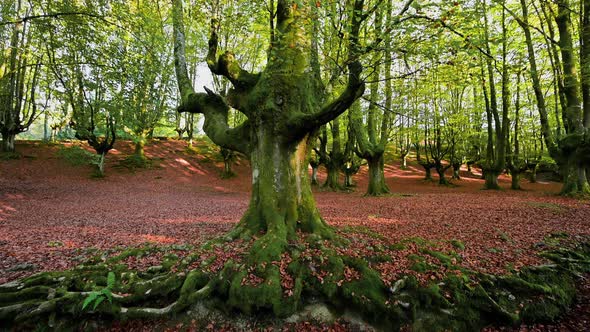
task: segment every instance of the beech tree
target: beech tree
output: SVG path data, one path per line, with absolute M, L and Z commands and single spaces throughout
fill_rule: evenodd
M 36 39 L 39 35 L 39 29 L 28 21 L 24 21 L 17 24 L 0 26 L 0 47 L 4 50 L 0 54 L 0 133 L 2 137 L 2 143 L 0 147 L 0 151 L 7 152 L 15 152 L 15 136 L 27 130 L 42 111 L 43 105 L 38 105 L 40 77 L 43 75 L 41 66 L 42 56 L 35 50 Z M 8 19 L 16 17 L 32 9 L 23 0 L 19 0 L 10 4 L 2 5 L 2 17 Z
M 365 124 L 359 108 L 353 108 L 352 122 L 352 126 L 358 146 L 356 150 L 359 157 L 367 160 L 369 171 L 369 181 L 366 196 L 377 196 L 389 193 L 390 191 L 385 181 L 384 168 L 384 153 L 389 139 L 390 115 L 389 111 L 392 103 L 391 70 L 391 40 L 388 34 L 384 41 L 385 53 L 385 74 L 386 78 L 385 85 L 385 107 L 388 111 L 378 110 L 376 104 L 379 95 L 380 81 L 382 67 L 379 63 L 381 54 L 375 53 L 373 57 L 374 68 L 371 77 L 369 102 Z M 378 35 L 382 33 L 383 15 L 382 11 L 376 11 L 374 20 L 375 24 L 375 33 Z M 386 9 L 386 23 L 390 24 L 391 16 L 390 11 L 392 6 L 388 5 Z M 379 118 L 381 121 L 379 125 Z
M 262 72 L 255 74 L 248 72 L 239 65 L 231 51 L 218 55 L 217 19 L 213 18 L 207 58 L 207 63 L 213 74 L 225 76 L 232 83 L 233 88 L 225 99 L 208 89 L 203 93 L 196 93 L 188 76 L 185 52 L 185 36 L 181 0 L 173 0 L 175 66 L 181 97 L 180 112 L 202 113 L 205 117 L 203 129 L 214 142 L 222 147 L 241 152 L 249 157 L 252 169 L 252 192 L 249 207 L 239 223 L 228 235 L 228 239 L 245 238 L 264 232 L 253 245 L 250 254 L 252 262 L 268 262 L 280 260 L 281 253 L 287 248 L 288 239 L 294 239 L 298 230 L 324 238 L 334 238 L 333 231 L 320 216 L 314 201 L 308 176 L 308 168 L 312 135 L 318 128 L 344 112 L 365 90 L 360 76 L 362 69 L 358 56 L 360 26 L 363 21 L 364 0 L 356 0 L 351 11 L 349 37 L 348 84 L 339 96 L 323 105 L 319 104 L 312 83 L 315 78 L 310 69 L 310 49 L 313 36 L 308 22 L 314 19 L 318 8 L 307 2 L 277 1 L 274 35 L 267 65 Z M 228 127 L 227 114 L 231 106 L 248 117 L 242 124 L 234 128 Z M 265 284 L 257 289 L 259 293 L 281 291 L 280 283 Z M 266 279 L 279 272 L 269 264 L 264 274 Z M 272 298 L 269 302 L 256 304 L 272 306 L 279 299 Z M 240 292 L 231 288 L 230 294 Z M 263 296 L 257 301 L 266 301 Z

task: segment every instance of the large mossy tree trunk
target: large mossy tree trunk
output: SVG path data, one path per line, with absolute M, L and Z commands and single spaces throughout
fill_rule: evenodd
M 313 198 L 308 173 L 313 134 L 321 127 L 341 114 L 364 93 L 364 85 L 360 78 L 362 67 L 355 56 L 358 52 L 358 38 L 365 1 L 355 0 L 349 27 L 348 83 L 340 95 L 324 105 L 318 92 L 316 78 L 311 68 L 311 43 L 313 33 L 308 24 L 317 9 L 312 3 L 294 5 L 291 1 L 278 0 L 273 45 L 266 68 L 260 74 L 252 74 L 241 68 L 231 51 L 217 56 L 219 22 L 216 18 L 212 19 L 207 62 L 213 74 L 225 76 L 234 85 L 225 98 L 206 88 L 206 93 L 195 93 L 188 75 L 185 52 L 185 42 L 181 0 L 173 0 L 175 66 L 182 103 L 179 112 L 203 113 L 205 117 L 203 129 L 213 142 L 222 147 L 243 153 L 249 157 L 252 167 L 252 193 L 248 209 L 236 227 L 226 236 L 226 240 L 255 238 L 245 263 L 257 267 L 257 274 L 265 281 L 257 287 L 246 287 L 241 283 L 248 271 L 232 271 L 229 280 L 228 303 L 246 312 L 259 308 L 272 309 L 277 315 L 284 315 L 289 303 L 297 302 L 302 288 L 289 298 L 283 298 L 278 267 L 271 263 L 281 260 L 281 255 L 289 250 L 288 241 L 296 238 L 296 231 L 311 235 L 317 239 L 329 239 L 334 237 L 333 231 L 320 217 Z M 230 127 L 226 118 L 231 107 L 239 111 L 248 118 L 237 127 Z
M 340 171 L 339 162 L 336 161 L 337 158 L 333 158 L 325 164 L 327 173 L 325 182 L 322 187 L 333 191 L 337 191 L 342 189 L 339 181 L 340 175 Z
M 500 189 L 499 183 L 498 182 L 498 178 L 500 174 L 496 169 L 486 169 L 484 170 L 483 171 L 483 176 L 485 181 L 484 188 L 490 190 L 496 190 Z
M 293 239 L 297 230 L 316 234 L 322 237 L 331 237 L 331 230 L 321 218 L 316 207 L 312 194 L 307 165 L 309 161 L 309 143 L 306 137 L 294 142 L 285 143 L 280 136 L 272 130 L 272 126 L 267 127 L 263 125 L 257 129 L 258 137 L 250 155 L 252 170 L 252 191 L 249 208 L 238 225 L 234 230 L 241 237 L 246 237 L 263 232 L 269 237 L 280 238 L 285 246 L 287 239 Z

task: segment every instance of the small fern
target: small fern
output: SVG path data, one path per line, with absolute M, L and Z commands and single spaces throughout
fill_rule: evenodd
M 92 291 L 84 301 L 82 306 L 82 310 L 85 310 L 88 306 L 94 302 L 93 309 L 91 310 L 95 310 L 106 298 L 112 304 L 112 289 L 115 285 L 115 275 L 113 272 L 109 272 L 107 276 L 107 286 L 99 291 Z

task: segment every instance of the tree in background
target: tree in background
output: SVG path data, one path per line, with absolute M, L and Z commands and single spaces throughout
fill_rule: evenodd
M 2 137 L 0 151 L 7 152 L 15 152 L 15 135 L 26 131 L 47 106 L 50 96 L 45 92 L 45 103 L 40 103 L 41 97 L 38 89 L 44 74 L 41 66 L 43 55 L 36 46 L 41 33 L 39 27 L 26 20 L 21 20 L 11 24 L 0 25 L 0 44 L 2 48 L 0 55 L 0 133 Z M 4 2 L 0 7 L 3 19 L 10 22 L 15 18 L 29 14 L 32 10 L 28 3 L 20 0 L 12 2 Z
M 373 72 L 369 78 L 370 86 L 369 104 L 367 109 L 366 122 L 363 121 L 363 116 L 360 111 L 360 107 L 354 107 L 350 110 L 353 130 L 357 144 L 356 151 L 359 157 L 367 160 L 369 181 L 366 196 L 378 196 L 391 193 L 385 181 L 384 168 L 384 154 L 389 140 L 391 119 L 389 111 L 392 105 L 391 58 L 391 36 L 387 34 L 384 41 L 385 55 L 383 61 L 379 53 L 375 52 L 373 56 Z M 379 101 L 379 96 L 381 72 L 384 68 L 385 75 L 385 107 L 387 111 L 378 109 L 376 105 Z M 379 10 L 375 12 L 374 22 L 375 26 L 374 33 L 379 37 L 383 32 L 383 12 Z M 388 7 L 384 10 L 386 27 L 391 24 L 391 5 L 388 1 Z M 379 65 L 382 60 L 384 65 Z
M 125 84 L 116 98 L 117 105 L 122 111 L 121 121 L 125 131 L 132 135 L 135 145 L 134 160 L 137 165 L 141 165 L 147 162 L 144 152 L 144 147 L 148 138 L 158 124 L 173 98 L 172 90 L 174 86 L 172 70 L 172 54 L 166 42 L 171 39 L 171 35 L 164 30 L 164 19 L 160 1 L 140 1 L 129 3 L 123 12 L 127 15 L 129 30 L 120 33 L 124 42 L 121 46 L 121 55 L 120 62 L 115 65 L 120 68 L 125 68 L 123 81 Z

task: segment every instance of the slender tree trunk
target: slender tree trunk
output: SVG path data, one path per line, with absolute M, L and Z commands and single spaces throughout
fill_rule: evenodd
M 145 153 L 144 149 L 145 145 L 145 137 L 142 136 L 136 141 L 135 145 L 135 149 L 134 153 L 137 158 L 141 159 L 145 159 Z
M 49 112 L 46 111 L 44 115 L 44 131 L 43 140 L 46 142 L 50 141 L 50 137 L 49 118 Z
M 424 180 L 428 181 L 432 181 L 433 179 L 431 170 L 433 166 L 431 163 L 421 163 L 421 165 L 424 169 L 425 171 L 425 175 Z
M 583 0 L 582 8 L 583 14 L 581 20 L 581 42 L 580 53 L 581 75 L 582 79 L 581 81 L 583 108 L 583 116 L 584 120 L 583 123 L 585 128 L 590 128 L 590 0 Z
M 104 168 L 106 153 L 101 153 L 100 156 L 99 161 L 97 167 L 98 174 L 100 177 L 104 176 Z
M 453 167 L 453 172 L 452 179 L 459 180 L 461 179 L 460 174 L 460 170 L 461 164 L 457 163 L 455 163 L 451 166 Z
M 408 169 L 407 168 L 407 155 L 409 154 L 405 153 L 402 153 L 401 158 L 401 168 L 404 170 Z
M 352 178 L 353 174 L 348 172 L 345 172 L 344 182 L 344 186 L 345 188 L 349 188 L 354 186 L 353 183 Z

